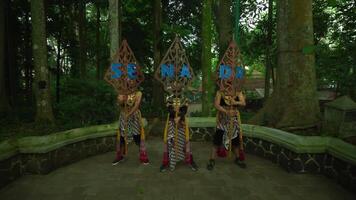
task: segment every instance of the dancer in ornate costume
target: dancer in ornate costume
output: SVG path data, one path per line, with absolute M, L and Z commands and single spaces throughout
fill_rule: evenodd
M 218 77 L 217 82 L 219 89 L 216 94 L 214 104 L 217 111 L 217 120 L 216 131 L 213 137 L 213 146 L 207 168 L 209 170 L 214 170 L 216 154 L 220 157 L 226 157 L 227 153 L 230 155 L 233 150 L 235 157 L 235 163 L 242 168 L 246 168 L 243 146 L 243 138 L 239 108 L 246 105 L 244 96 L 241 89 L 244 79 L 244 71 L 242 64 L 240 53 L 235 42 L 233 40 L 229 46 L 217 68 L 217 75 Z
M 137 63 L 135 56 L 125 40 L 124 40 L 121 45 L 114 58 L 110 68 L 107 71 L 105 75 L 105 80 L 115 88 L 118 94 L 117 101 L 120 109 L 119 126 L 117 133 L 116 148 L 116 156 L 112 164 L 115 165 L 124 160 L 124 155 L 127 155 L 128 149 L 128 141 L 134 140 L 135 144 L 139 146 L 139 158 L 141 163 L 145 164 L 149 163 L 145 145 L 145 137 L 143 124 L 140 110 L 139 108 L 141 103 L 142 95 L 141 91 L 138 90 L 138 87 L 144 78 L 140 67 Z
M 160 65 L 156 71 L 155 76 L 163 85 L 165 90 L 170 94 L 166 101 L 167 105 L 168 113 L 164 134 L 164 146 L 163 161 L 160 170 L 162 172 L 169 168 L 172 172 L 175 168 L 178 161 L 184 161 L 195 172 L 198 168 L 193 159 L 190 142 L 189 127 L 186 115 L 188 107 L 188 100 L 183 97 L 183 91 L 190 83 L 193 77 L 193 72 L 190 66 L 182 45 L 180 42 L 178 37 L 176 37 L 171 46 L 167 52 Z

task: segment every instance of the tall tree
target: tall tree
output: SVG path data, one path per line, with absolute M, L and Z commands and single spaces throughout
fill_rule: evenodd
M 241 1 L 239 0 L 234 0 L 234 38 L 235 40 L 239 46 L 241 45 L 240 40 L 240 27 L 241 11 Z
M 35 81 L 34 91 L 35 89 L 36 103 L 37 110 L 36 115 L 36 121 L 40 123 L 47 122 L 53 122 L 54 120 L 52 108 L 49 77 L 49 73 L 47 65 L 47 56 L 46 33 L 46 22 L 45 17 L 44 4 L 43 0 L 31 0 L 31 10 L 32 30 L 32 34 L 33 54 L 34 58 L 35 78 L 34 83 Z
M 100 41 L 100 25 L 101 27 L 100 19 L 101 15 L 100 10 L 100 3 L 98 2 L 96 2 L 96 73 L 98 81 L 100 79 L 101 79 L 100 59 L 100 50 L 101 46 Z
M 85 78 L 87 75 L 86 63 L 87 57 L 86 38 L 86 2 L 85 0 L 81 0 L 77 3 L 79 3 L 78 21 L 79 35 L 79 61 L 80 73 L 80 77 Z
M 109 7 L 110 29 L 110 60 L 112 59 L 116 52 L 119 46 L 119 18 L 118 14 L 119 8 L 119 0 L 109 0 Z
M 18 44 L 20 39 L 19 32 L 19 20 L 16 16 L 14 5 L 14 2 L 10 0 L 6 0 L 5 6 L 6 32 L 6 50 L 5 57 L 6 63 L 8 70 L 8 82 L 9 98 L 10 104 L 13 108 L 17 108 L 17 98 L 19 91 L 19 59 L 18 61 L 19 56 L 17 53 Z
M 265 91 L 264 96 L 266 101 L 269 97 L 271 86 L 270 82 L 272 73 L 272 64 L 271 51 L 270 53 L 272 46 L 272 38 L 273 12 L 273 0 L 269 0 L 268 7 L 268 22 L 266 44 L 267 42 L 266 49 L 266 63 L 265 82 Z
M 161 50 L 160 52 L 161 46 L 161 39 L 162 19 L 162 5 L 161 0 L 154 0 L 153 12 L 154 16 L 154 28 L 153 26 L 154 34 L 153 43 L 154 63 L 154 68 L 157 68 L 160 63 L 161 55 Z M 164 101 L 163 93 L 164 95 L 163 89 L 161 85 L 158 81 L 154 79 L 153 82 L 153 88 L 155 88 L 153 91 L 153 105 L 158 108 L 162 107 Z
M 9 103 L 5 85 L 5 16 L 4 11 L 5 13 L 4 5 L 5 7 L 5 3 L 4 1 L 0 1 L 0 114 L 2 113 L 6 113 L 9 109 Z
M 25 15 L 25 19 L 26 29 L 24 38 L 25 46 L 26 49 L 24 54 L 25 60 L 24 65 L 25 63 L 25 77 L 27 98 L 28 98 L 30 104 L 32 104 L 33 96 L 32 90 L 33 74 L 32 52 L 31 47 L 32 47 L 31 34 L 31 29 L 30 12 L 30 8 L 27 10 L 26 8 Z
M 118 45 L 119 47 L 122 39 L 122 21 L 123 11 L 123 7 L 122 0 L 118 0 L 118 21 L 117 19 L 118 27 L 118 41 L 119 43 Z
M 313 40 L 313 27 L 312 0 L 277 0 L 277 49 L 278 53 L 277 76 L 275 90 L 262 109 L 252 120 L 252 122 L 268 125 L 288 130 L 306 129 L 317 126 L 319 119 L 319 109 L 316 91 L 316 82 L 314 61 Z
M 203 91 L 202 96 L 202 112 L 204 116 L 209 116 L 211 112 L 213 98 L 212 100 L 212 82 L 211 73 L 212 69 L 211 64 L 211 52 L 212 30 L 212 0 L 203 0 L 202 19 L 202 53 L 201 58 L 202 80 L 202 87 Z
M 57 35 L 57 46 L 56 69 L 56 102 L 59 103 L 60 99 L 60 83 L 61 67 L 61 63 L 62 55 L 61 57 L 62 43 L 62 35 L 63 35 L 62 31 L 63 29 L 61 28 L 63 24 L 64 17 L 63 10 L 63 2 L 61 1 L 59 1 L 59 22 L 58 20 L 59 27 Z
M 231 11 L 232 5 L 232 0 L 218 0 L 217 3 L 217 8 L 218 6 L 217 13 L 217 27 L 219 36 L 219 59 L 221 59 L 229 43 L 232 38 L 232 15 Z

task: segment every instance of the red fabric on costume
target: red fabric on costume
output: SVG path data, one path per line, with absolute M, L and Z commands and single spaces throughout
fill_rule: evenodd
M 239 149 L 239 157 L 240 161 L 244 161 L 245 159 L 245 154 L 243 150 Z
M 146 151 L 141 151 L 140 154 L 140 162 L 143 163 L 147 163 L 148 161 L 148 157 Z
M 185 163 L 188 164 L 192 164 L 192 159 L 193 161 L 192 157 L 192 154 L 190 153 L 186 153 L 185 159 Z
M 227 155 L 227 149 L 226 151 L 225 147 L 218 147 L 217 151 L 216 152 L 219 157 L 226 157 Z
M 167 166 L 168 166 L 169 162 L 168 156 L 168 152 L 164 152 L 163 154 L 163 158 L 162 165 Z

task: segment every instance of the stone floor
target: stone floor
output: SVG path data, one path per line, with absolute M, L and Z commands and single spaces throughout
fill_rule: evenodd
M 108 153 L 86 159 L 54 171 L 47 175 L 27 175 L 8 185 L 0 191 L 0 200 L 22 199 L 37 200 L 63 199 L 67 200 L 72 199 L 78 200 L 85 199 L 151 199 L 158 200 L 183 199 L 187 200 L 194 199 L 234 199 L 238 200 L 249 199 L 260 199 L 283 200 L 296 199 L 300 200 L 307 199 L 313 200 L 342 199 L 355 200 L 356 196 L 331 180 L 321 175 L 299 174 L 288 173 L 278 166 L 267 160 L 251 155 L 247 155 L 248 169 L 241 169 L 234 165 L 231 160 L 225 159 L 217 160 L 216 169 L 210 173 L 205 167 L 209 152 L 209 143 L 193 143 L 193 151 L 197 164 L 201 167 L 198 172 L 194 172 L 182 164 L 173 172 L 160 173 L 158 169 L 161 161 L 161 153 L 162 145 L 159 139 L 148 140 L 148 150 L 151 161 L 150 165 L 146 166 L 138 164 L 137 147 L 130 145 L 129 152 L 129 158 L 123 163 L 117 166 L 110 166 L 115 152 Z

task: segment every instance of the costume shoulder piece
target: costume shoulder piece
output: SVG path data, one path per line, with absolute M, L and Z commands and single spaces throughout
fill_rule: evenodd
M 144 78 L 143 72 L 126 40 L 123 41 L 120 47 L 112 60 L 111 66 L 107 70 L 105 74 L 104 78 L 108 83 L 112 85 L 119 94 L 127 94 L 125 95 L 131 94 L 138 90 L 139 85 L 143 82 Z
M 172 95 L 168 95 L 166 99 L 166 105 L 167 107 L 170 106 L 176 107 L 187 106 L 189 105 L 189 100 L 184 96 L 183 95 L 179 96 Z

